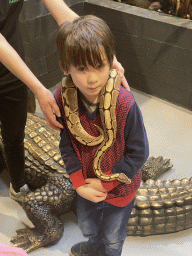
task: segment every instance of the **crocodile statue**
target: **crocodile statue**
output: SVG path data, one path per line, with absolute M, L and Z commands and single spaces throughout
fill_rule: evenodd
M 30 252 L 40 247 L 57 242 L 62 236 L 64 229 L 63 225 L 59 218 L 59 216 L 70 211 L 75 207 L 76 199 L 76 194 L 72 187 L 69 176 L 66 172 L 59 150 L 59 132 L 49 127 L 44 119 L 32 114 L 28 114 L 27 122 L 25 132 L 26 181 L 32 191 L 26 197 L 23 206 L 27 216 L 33 224 L 35 228 L 17 230 L 17 235 L 10 240 L 16 246 L 23 248 L 26 252 Z M 127 226 L 127 235 L 148 236 L 148 235 L 165 234 L 182 230 L 187 229 L 192 227 L 192 178 L 172 181 L 167 180 L 163 181 L 156 178 L 172 168 L 169 159 L 163 159 L 163 157 L 150 157 L 145 163 L 142 169 L 142 183 L 136 195 L 136 201 Z M 2 139 L 0 133 L 0 144 L 2 147 Z

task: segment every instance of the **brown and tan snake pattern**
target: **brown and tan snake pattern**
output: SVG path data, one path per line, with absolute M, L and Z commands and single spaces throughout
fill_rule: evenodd
M 130 184 L 131 180 L 123 173 L 119 173 L 108 175 L 105 174 L 101 171 L 100 166 L 102 159 L 105 154 L 113 144 L 116 138 L 116 133 L 117 127 L 115 109 L 116 111 L 116 103 L 121 83 L 121 79 L 119 74 L 116 70 L 112 70 L 109 75 L 106 85 L 102 89 L 100 93 L 99 108 L 104 131 L 99 127 L 97 126 L 100 131 L 100 137 L 94 137 L 90 135 L 85 131 L 80 122 L 78 113 L 77 90 L 71 79 L 64 78 L 62 82 L 62 96 L 67 123 L 68 127 L 75 138 L 82 143 L 86 145 L 91 146 L 100 144 L 95 154 L 93 163 L 93 167 L 94 171 L 98 178 L 102 180 L 107 181 L 117 180 L 124 183 Z
M 61 90 L 63 103 L 67 124 L 69 129 L 75 138 L 81 143 L 85 145 L 94 146 L 99 144 L 103 141 L 104 137 L 103 131 L 99 126 L 95 125 L 99 130 L 100 132 L 100 136 L 96 137 L 92 136 L 85 131 L 80 122 L 78 111 L 77 90 L 77 88 L 70 77 L 64 77 L 62 81 L 62 92 Z

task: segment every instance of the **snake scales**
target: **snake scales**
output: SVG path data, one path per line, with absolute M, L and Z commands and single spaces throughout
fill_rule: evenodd
M 116 111 L 116 103 L 121 83 L 121 79 L 119 73 L 113 69 L 110 73 L 107 82 L 100 92 L 99 109 L 104 131 L 98 126 L 96 126 L 100 132 L 100 136 L 94 137 L 87 133 L 82 126 L 80 122 L 78 111 L 77 88 L 69 77 L 65 77 L 62 81 L 62 91 L 61 91 L 64 109 L 66 117 L 67 124 L 69 129 L 73 135 L 77 140 L 83 144 L 90 146 L 99 145 L 95 153 L 93 163 L 93 167 L 94 171 L 98 178 L 102 180 L 107 181 L 117 180 L 130 185 L 131 181 L 124 173 L 119 173 L 108 175 L 105 174 L 101 171 L 100 164 L 104 155 L 113 144 L 116 138 L 117 127 L 115 109 Z

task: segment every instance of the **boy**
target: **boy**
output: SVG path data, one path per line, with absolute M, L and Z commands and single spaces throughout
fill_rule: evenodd
M 121 255 L 123 245 L 126 235 L 126 228 L 134 203 L 135 194 L 140 185 L 141 179 L 141 173 L 140 169 L 148 157 L 148 141 L 141 113 L 131 93 L 121 86 L 118 96 L 116 107 L 117 130 L 116 139 L 114 143 L 104 156 L 101 163 L 101 169 L 103 173 L 111 174 L 114 173 L 123 173 L 131 180 L 131 184 L 125 184 L 118 181 L 103 181 L 97 178 L 93 170 L 93 159 L 98 146 L 90 146 L 80 143 L 70 131 L 67 125 L 67 121 L 69 121 L 68 113 L 65 113 L 61 93 L 61 87 L 59 87 L 55 93 L 55 98 L 61 112 L 61 116 L 60 121 L 64 127 L 61 133 L 60 149 L 62 158 L 65 163 L 67 172 L 70 176 L 74 188 L 77 192 L 77 209 L 78 223 L 84 236 L 89 239 L 87 242 L 82 242 L 72 246 L 70 256 L 96 255 L 103 256 L 117 256 Z M 106 84 L 111 69 L 114 52 L 114 44 L 112 35 L 110 29 L 104 21 L 94 16 L 88 15 L 89 16 L 80 17 L 72 22 L 64 24 L 60 27 L 57 38 L 57 44 L 59 52 L 61 66 L 68 80 L 77 87 L 78 107 L 80 121 L 87 133 L 98 138 L 98 130 L 95 125 L 102 127 L 102 124 L 98 108 L 99 94 L 102 88 Z
M 54 129 L 58 130 L 63 127 L 56 119 L 54 114 L 61 116 L 52 94 L 43 85 L 28 68 L 23 61 L 24 57 L 24 50 L 19 28 L 19 15 L 23 6 L 24 0 L 0 0 L 0 110 L 1 132 L 4 146 L 4 150 L 7 166 L 11 176 L 10 193 L 11 198 L 18 201 L 23 202 L 25 194 L 29 191 L 27 184 L 25 184 L 25 167 L 24 144 L 23 140 L 25 136 L 24 132 L 27 115 L 27 89 L 26 85 L 33 91 L 38 100 L 43 113 L 48 124 Z M 70 21 L 78 17 L 65 3 L 63 0 L 42 0 L 42 1 L 60 26 L 65 21 Z M 125 87 L 129 88 L 126 80 L 123 74 L 124 70 L 115 57 L 113 65 L 122 73 L 122 82 Z M 0 174 L 5 168 L 4 158 L 0 149 Z M 31 1 L 36 5 L 36 1 Z

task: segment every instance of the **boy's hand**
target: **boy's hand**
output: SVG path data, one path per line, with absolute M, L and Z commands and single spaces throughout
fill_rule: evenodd
M 89 188 L 92 188 L 100 192 L 102 192 L 106 193 L 108 191 L 104 189 L 102 185 L 101 180 L 97 178 L 89 178 L 85 180 L 86 184 Z
M 130 88 L 128 83 L 124 75 L 124 71 L 125 71 L 121 64 L 121 63 L 118 62 L 116 56 L 114 56 L 112 67 L 113 68 L 118 70 L 121 76 L 121 83 L 129 92 L 130 90 Z
M 82 186 L 81 186 L 76 189 L 76 192 L 82 197 L 86 199 L 95 203 L 105 200 L 107 196 L 107 193 L 101 192 L 94 189 L 90 187 L 86 184 Z

